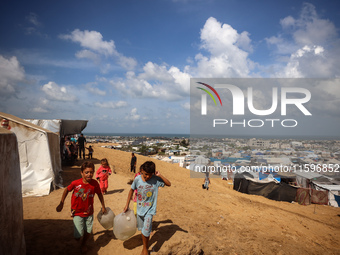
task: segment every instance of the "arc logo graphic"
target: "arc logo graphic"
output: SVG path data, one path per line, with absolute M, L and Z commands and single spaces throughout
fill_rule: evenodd
M 210 92 L 206 89 L 200 87 L 196 87 L 201 90 L 202 90 L 207 93 L 207 94 L 202 94 L 201 97 L 201 115 L 207 115 L 207 95 L 208 94 L 212 99 L 214 101 L 215 105 L 217 105 L 216 101 L 214 97 L 211 92 Z M 222 107 L 222 102 L 220 97 L 216 90 L 211 86 L 205 83 L 199 82 L 197 82 L 197 83 L 205 86 L 210 89 L 210 90 L 214 92 L 214 93 L 217 97 L 218 98 L 221 105 Z
M 307 116 L 313 115 L 307 110 L 303 104 L 308 102 L 311 98 L 311 94 L 310 91 L 304 88 L 292 87 L 281 87 L 281 115 L 287 115 L 287 105 L 295 105 L 303 114 Z M 228 84 L 216 84 L 214 88 L 227 89 L 231 92 L 233 99 L 233 115 L 245 115 L 244 105 L 245 101 L 245 97 L 243 91 L 238 87 L 234 85 Z M 253 102 L 253 91 L 252 87 L 248 87 L 247 96 L 247 102 L 248 108 L 250 112 L 256 115 L 261 116 L 269 115 L 275 112 L 278 106 L 278 88 L 273 86 L 272 91 L 272 105 L 270 109 L 262 110 L 255 109 Z M 206 94 L 202 94 L 201 101 L 201 115 L 207 115 L 207 100 Z M 218 98 L 222 107 L 222 102 L 219 95 L 213 87 L 207 84 L 200 82 L 196 82 L 207 87 L 213 91 Z M 287 94 L 296 93 L 304 95 L 304 98 L 288 98 Z M 202 90 L 208 93 L 213 100 L 216 106 L 217 105 L 216 101 L 212 94 L 208 90 L 198 87 L 197 88 Z

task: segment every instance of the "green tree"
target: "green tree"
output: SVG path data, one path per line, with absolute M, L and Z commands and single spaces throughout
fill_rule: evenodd
M 180 143 L 181 146 L 185 147 L 189 146 L 189 142 L 186 141 L 186 139 L 183 139 Z
M 148 150 L 148 147 L 144 145 L 143 145 L 139 148 L 139 152 L 144 155 L 146 155 Z

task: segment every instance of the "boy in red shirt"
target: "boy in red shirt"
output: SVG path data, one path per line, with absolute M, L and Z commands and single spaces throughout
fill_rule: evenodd
M 56 209 L 59 213 L 63 208 L 64 202 L 69 192 L 73 191 L 71 199 L 71 216 L 73 217 L 74 227 L 74 236 L 77 241 L 83 236 L 81 247 L 82 254 L 87 251 L 86 243 L 92 231 L 93 223 L 93 207 L 94 195 L 97 194 L 102 206 L 102 211 L 104 214 L 107 213 L 105 206 L 104 199 L 99 186 L 98 182 L 92 179 L 94 174 L 94 163 L 86 161 L 82 164 L 81 169 L 81 174 L 82 178 L 74 181 L 64 190 L 60 203 Z

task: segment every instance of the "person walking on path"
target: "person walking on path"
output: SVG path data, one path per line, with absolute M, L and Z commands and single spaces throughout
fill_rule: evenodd
M 207 169 L 205 173 L 205 177 L 204 182 L 202 185 L 202 188 L 208 190 L 209 190 L 210 179 L 209 177 L 210 173 L 208 169 Z
M 171 186 L 171 182 L 167 179 L 158 171 L 156 171 L 155 163 L 151 161 L 148 161 L 141 165 L 141 175 L 137 176 L 134 180 L 131 186 L 128 196 L 126 205 L 124 209 L 124 212 L 128 211 L 129 205 L 135 190 L 137 189 L 137 224 L 138 230 L 141 230 L 142 236 L 143 248 L 141 254 L 145 255 L 149 254 L 148 250 L 149 246 L 149 240 L 152 229 L 152 217 L 156 214 L 158 191 L 158 187 Z
M 69 192 L 73 191 L 71 199 L 71 217 L 73 217 L 74 229 L 74 236 L 76 240 L 80 240 L 81 237 L 83 237 L 81 245 L 81 250 L 82 254 L 86 253 L 87 249 L 86 245 L 92 231 L 93 225 L 93 213 L 94 195 L 97 194 L 102 206 L 102 213 L 105 214 L 107 213 L 103 196 L 100 189 L 98 182 L 93 179 L 94 171 L 94 163 L 87 161 L 82 164 L 81 169 L 81 174 L 82 178 L 72 181 L 71 183 L 64 191 L 60 202 L 56 209 L 57 212 L 61 212 L 63 208 L 65 200 Z
M 107 159 L 105 158 L 104 157 L 101 161 L 101 165 L 98 169 L 96 173 L 96 178 L 100 184 L 100 186 L 102 194 L 107 194 L 108 184 L 108 179 L 110 174 L 111 176 L 112 172 Z

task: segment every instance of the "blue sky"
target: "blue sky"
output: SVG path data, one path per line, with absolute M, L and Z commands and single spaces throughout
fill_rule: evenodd
M 90 121 L 84 132 L 140 133 L 189 133 L 190 93 L 190 78 L 271 77 L 297 78 L 303 77 L 340 78 L 340 43 L 339 39 L 340 1 L 229 1 L 199 0 L 79 1 L 70 1 L 3 1 L 1 5 L 0 26 L 1 37 L 0 44 L 0 111 L 12 114 L 22 118 L 55 119 L 85 119 Z M 340 94 L 337 86 L 331 90 L 334 96 L 332 111 L 340 108 Z

